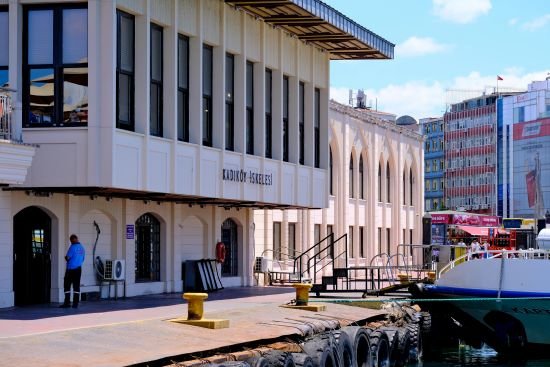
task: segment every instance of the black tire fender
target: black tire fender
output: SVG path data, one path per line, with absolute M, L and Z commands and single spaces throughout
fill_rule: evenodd
M 304 353 L 292 353 L 292 356 L 296 367 L 316 367 L 314 362 L 312 358 L 308 355 Z
M 390 347 L 388 338 L 386 333 L 382 330 L 375 330 L 370 334 L 371 356 L 372 367 L 390 367 Z
M 353 342 L 353 348 L 357 367 L 370 367 L 372 363 L 371 359 L 370 348 L 370 342 L 369 335 L 372 330 L 364 328 L 357 326 L 349 326 L 342 328 L 342 331 L 346 333 Z
M 265 353 L 263 356 L 267 362 L 269 367 L 296 367 L 291 353 L 277 350 L 272 350 Z

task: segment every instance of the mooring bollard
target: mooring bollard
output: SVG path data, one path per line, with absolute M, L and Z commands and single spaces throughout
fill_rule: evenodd
M 293 286 L 296 290 L 296 305 L 299 306 L 306 306 L 308 305 L 309 295 L 309 291 L 312 287 L 312 285 L 310 284 L 303 283 L 299 283 L 297 284 L 293 284 Z
M 204 307 L 204 300 L 209 297 L 207 293 L 184 293 L 182 298 L 188 301 L 188 314 L 187 319 L 183 318 L 179 318 L 168 320 L 172 322 L 214 329 L 229 328 L 229 320 L 225 319 L 203 319 Z
M 184 293 L 182 297 L 188 301 L 188 320 L 201 320 L 203 316 L 204 309 L 203 307 L 204 299 L 208 298 L 208 293 Z

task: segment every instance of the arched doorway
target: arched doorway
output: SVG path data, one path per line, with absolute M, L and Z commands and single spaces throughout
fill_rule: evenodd
M 147 213 L 138 218 L 135 224 L 136 238 L 135 261 L 135 278 L 136 282 L 143 282 L 160 281 L 160 221 L 151 214 Z
M 237 225 L 232 219 L 228 219 L 223 222 L 221 229 L 221 238 L 226 247 L 226 255 L 224 263 L 222 265 L 222 275 L 227 277 L 232 276 L 238 276 L 239 267 L 238 258 L 238 238 Z
M 51 219 L 47 213 L 36 207 L 27 207 L 14 216 L 13 233 L 13 251 L 14 255 L 13 280 L 16 306 L 46 303 L 50 303 L 51 275 Z

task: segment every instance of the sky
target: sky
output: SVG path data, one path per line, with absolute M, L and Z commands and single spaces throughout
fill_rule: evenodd
M 349 89 L 366 91 L 368 105 L 399 116 L 410 115 L 417 119 L 442 116 L 447 103 L 479 95 L 483 91 L 492 92 L 497 84 L 497 75 L 504 79 L 498 82 L 499 90 L 526 90 L 529 83 L 535 80 L 543 80 L 550 74 L 550 0 L 385 0 L 381 1 L 353 0 L 322 0 L 326 3 L 358 23 L 395 45 L 393 60 L 382 60 L 331 61 L 331 98 L 347 105 L 349 100 Z

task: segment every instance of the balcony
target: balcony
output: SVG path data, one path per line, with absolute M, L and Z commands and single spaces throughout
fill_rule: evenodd
M 36 147 L 31 145 L 25 144 L 19 141 L 14 137 L 12 119 L 13 111 L 9 91 L 4 89 L 0 89 L 0 184 L 23 184 L 26 178 L 27 174 L 32 162 L 33 156 L 35 155 Z

